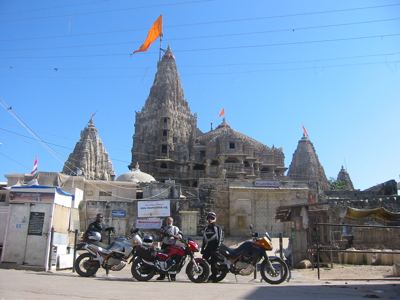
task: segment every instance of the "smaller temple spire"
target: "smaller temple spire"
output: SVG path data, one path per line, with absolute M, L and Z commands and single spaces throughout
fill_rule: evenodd
M 113 180 L 115 175 L 112 164 L 100 138 L 97 129 L 94 124 L 93 119 L 95 113 L 93 113 L 90 118 L 87 126 L 82 130 L 80 140 L 77 142 L 73 151 L 69 156 L 63 167 L 62 173 L 70 175 L 83 175 L 87 179 Z
M 340 189 L 345 190 L 351 191 L 354 190 L 354 187 L 349 174 L 343 165 L 342 165 L 337 177 L 337 179 L 336 181 L 339 186 L 340 184 Z
M 329 190 L 329 184 L 324 171 L 314 147 L 307 134 L 303 132 L 303 137 L 299 140 L 298 145 L 293 155 L 292 161 L 289 167 L 288 173 L 287 175 L 291 178 L 297 180 L 304 180 L 317 183 L 323 190 Z

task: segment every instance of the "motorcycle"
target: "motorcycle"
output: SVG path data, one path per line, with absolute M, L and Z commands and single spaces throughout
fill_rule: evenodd
M 122 270 L 126 265 L 126 264 L 131 262 L 135 254 L 137 246 L 143 243 L 142 233 L 137 229 L 131 231 L 130 235 L 126 237 L 118 237 L 109 245 L 100 242 L 101 238 L 100 233 L 96 232 L 90 233 L 86 242 L 78 243 L 76 250 L 84 250 L 86 252 L 79 255 L 74 264 L 74 268 L 79 275 L 83 277 L 89 277 L 95 275 L 100 267 L 104 268 L 108 275 L 109 270 L 116 271 Z
M 139 281 L 147 281 L 153 278 L 157 273 L 166 275 L 175 274 L 179 273 L 188 259 L 189 262 L 186 268 L 186 274 L 191 281 L 195 283 L 201 283 L 207 280 L 210 272 L 208 263 L 202 258 L 195 258 L 194 253 L 199 251 L 199 245 L 194 241 L 189 238 L 186 240 L 182 238 L 180 239 L 176 239 L 175 244 L 168 246 L 165 251 L 160 250 L 151 245 L 143 244 L 137 247 L 136 251 L 136 255 L 132 263 L 131 272 L 134 278 Z
M 254 273 L 257 269 L 257 265 L 261 262 L 259 271 L 263 280 L 271 284 L 279 284 L 283 282 L 287 279 L 289 271 L 287 265 L 280 257 L 274 256 L 269 257 L 266 251 L 269 251 L 273 249 L 271 239 L 267 233 L 260 237 L 258 233 L 253 231 L 253 228 L 251 224 L 250 228 L 252 235 L 252 240 L 243 242 L 238 248 L 233 249 L 222 244 L 216 252 L 216 259 L 215 266 L 217 270 L 217 274 L 214 281 L 218 282 L 224 279 L 228 272 L 238 275 L 246 276 Z

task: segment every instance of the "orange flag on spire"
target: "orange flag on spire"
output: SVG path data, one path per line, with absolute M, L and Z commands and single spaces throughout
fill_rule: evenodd
M 142 52 L 147 51 L 147 50 L 154 41 L 160 36 L 162 37 L 163 33 L 162 32 L 162 16 L 161 14 L 153 24 L 149 31 L 145 41 L 143 43 L 139 48 L 132 53 Z
M 225 115 L 224 108 L 222 108 L 218 116 L 219 118 Z
M 303 126 L 305 125 L 302 126 L 303 130 L 303 135 L 304 137 L 308 137 L 308 133 L 305 127 Z

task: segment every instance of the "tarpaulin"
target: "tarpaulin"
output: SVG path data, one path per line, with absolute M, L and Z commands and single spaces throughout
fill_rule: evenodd
M 345 217 L 351 219 L 361 219 L 367 217 L 373 217 L 380 220 L 388 222 L 400 222 L 400 213 L 398 213 L 392 212 L 382 207 L 378 208 L 368 209 L 359 209 L 348 207 L 346 213 Z

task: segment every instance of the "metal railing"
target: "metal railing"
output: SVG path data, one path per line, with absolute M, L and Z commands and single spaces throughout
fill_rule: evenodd
M 393 229 L 400 229 L 400 226 L 373 225 L 368 225 L 346 224 L 320 223 L 315 223 L 316 228 L 316 233 L 317 241 L 316 248 L 312 248 L 308 250 L 316 250 L 317 260 L 317 269 L 318 279 L 320 279 L 320 259 L 321 253 L 330 253 L 331 264 L 332 266 L 332 253 L 347 253 L 370 254 L 381 254 L 385 255 L 394 254 L 400 254 L 400 251 L 396 251 L 386 252 L 370 250 L 355 250 L 337 249 L 330 247 L 322 246 L 320 242 L 320 226 L 335 227 L 345 227 L 350 228 L 355 227 L 362 228 Z

